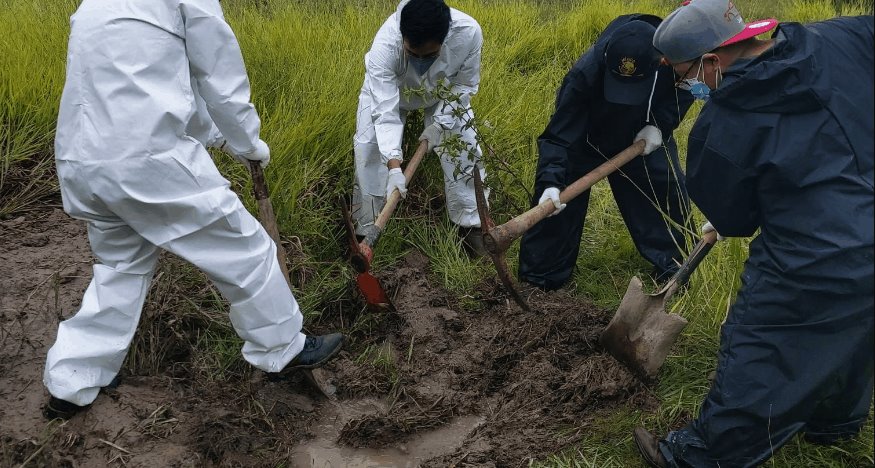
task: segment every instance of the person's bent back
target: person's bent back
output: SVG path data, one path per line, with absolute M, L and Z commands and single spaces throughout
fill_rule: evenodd
M 159 153 L 190 144 L 188 126 L 196 115 L 195 96 L 202 95 L 212 119 L 224 137 L 230 152 L 240 154 L 253 152 L 258 141 L 260 120 L 249 100 L 249 83 L 235 36 L 223 18 L 218 2 L 214 0 L 136 0 L 108 1 L 85 0 L 72 18 L 67 64 L 69 76 L 77 78 L 66 82 L 59 113 L 56 155 L 58 159 L 111 160 Z

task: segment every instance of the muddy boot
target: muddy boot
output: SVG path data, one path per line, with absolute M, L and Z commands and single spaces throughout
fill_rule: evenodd
M 304 348 L 283 370 L 298 369 L 312 369 L 321 367 L 337 355 L 342 348 L 344 337 L 341 333 L 332 333 L 332 334 L 317 336 L 306 336 Z
M 51 396 L 47 404 L 43 408 L 43 415 L 46 419 L 51 420 L 58 419 L 67 420 L 71 418 L 76 414 L 90 407 L 90 405 L 80 406 L 55 397 Z
M 459 235 L 462 241 L 462 244 L 466 252 L 472 259 L 489 255 L 484 244 L 482 229 L 475 227 L 459 227 Z
M 90 405 L 80 406 L 58 398 L 51 396 L 48 402 L 43 408 L 43 416 L 47 419 L 52 420 L 57 419 L 68 420 L 76 414 L 90 407 Z M 122 379 L 120 375 L 116 375 L 109 384 L 101 389 L 116 389 L 120 384 Z
M 667 468 L 668 464 L 659 449 L 659 438 L 655 436 L 643 428 L 639 427 L 634 429 L 633 434 L 633 439 L 638 450 L 648 466 L 658 468 Z

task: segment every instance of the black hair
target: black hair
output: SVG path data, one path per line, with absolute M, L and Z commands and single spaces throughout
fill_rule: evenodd
M 412 47 L 418 47 L 432 41 L 442 44 L 448 34 L 450 22 L 450 10 L 443 0 L 412 0 L 401 9 L 400 26 L 402 37 L 407 40 Z

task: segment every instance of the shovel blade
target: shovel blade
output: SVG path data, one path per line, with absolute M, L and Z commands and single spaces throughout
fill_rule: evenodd
M 600 337 L 600 343 L 614 357 L 640 376 L 649 379 L 655 377 L 666 358 L 672 346 L 688 322 L 681 316 L 664 312 L 667 296 L 664 292 L 652 295 L 645 293 L 640 279 L 633 277 L 621 302 L 613 318 Z
M 368 305 L 383 307 L 390 307 L 391 302 L 380 284 L 378 279 L 368 272 L 358 274 L 356 281 L 358 288 L 364 297 Z

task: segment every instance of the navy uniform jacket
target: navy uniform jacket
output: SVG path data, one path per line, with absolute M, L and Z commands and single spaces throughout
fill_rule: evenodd
M 751 243 L 748 267 L 757 273 L 782 278 L 771 284 L 775 289 L 789 291 L 780 298 L 802 309 L 848 307 L 855 311 L 872 313 L 873 279 L 873 42 L 873 17 L 839 18 L 805 26 L 795 23 L 783 23 L 775 36 L 780 39 L 773 48 L 740 69 L 730 70 L 700 115 L 689 137 L 687 188 L 692 199 L 723 236 L 752 236 L 758 228 L 761 234 Z M 836 303 L 832 297 L 837 293 L 850 295 Z
M 808 25 L 781 23 L 772 48 L 753 60 L 732 65 L 702 111 L 690 135 L 687 162 L 689 195 L 720 233 L 727 236 L 758 236 L 753 240 L 742 277 L 742 287 L 723 324 L 715 380 L 697 418 L 688 427 L 670 434 L 662 444 L 672 466 L 757 466 L 800 431 L 830 440 L 856 434 L 867 418 L 872 398 L 875 336 L 875 266 L 873 262 L 873 107 L 873 16 L 837 18 Z
M 603 161 L 602 155 L 609 158 L 631 145 L 636 134 L 647 124 L 648 106 L 651 114 L 650 124 L 657 126 L 661 131 L 667 148 L 675 158 L 678 151 L 672 134 L 692 103 L 693 97 L 687 92 L 675 92 L 673 68 L 665 65 L 659 67 L 656 88 L 649 107 L 646 102 L 641 106 L 627 106 L 606 102 L 603 95 L 604 53 L 613 31 L 625 23 L 635 20 L 645 21 L 658 28 L 662 19 L 651 15 L 635 14 L 620 16 L 609 24 L 592 47 L 578 60 L 566 75 L 557 94 L 555 111 L 547 127 L 538 140 L 539 148 L 539 159 L 536 177 L 535 194 L 540 194 L 546 187 L 553 186 L 562 189 L 575 180 L 567 180 L 568 167 L 584 158 L 593 157 Z

